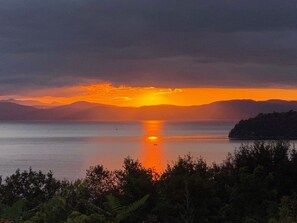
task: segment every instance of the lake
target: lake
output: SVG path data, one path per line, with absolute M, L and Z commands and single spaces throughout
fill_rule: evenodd
M 210 165 L 213 161 L 219 163 L 224 160 L 229 152 L 233 152 L 236 147 L 239 147 L 241 142 L 237 141 L 231 141 L 227 138 L 228 133 L 235 123 L 231 122 L 204 121 L 200 122 L 176 122 L 146 121 L 142 122 L 0 122 L 0 175 L 4 176 L 11 175 L 18 168 L 22 170 L 27 170 L 31 167 L 35 170 L 47 171 L 52 170 L 56 178 L 72 180 L 84 177 L 86 169 L 97 164 L 102 164 L 109 169 L 116 169 L 121 168 L 124 158 L 129 157 L 140 160 L 145 167 L 154 167 L 157 171 L 161 171 L 166 167 L 167 163 L 171 163 L 179 157 L 190 153 L 190 154 L 196 157 L 203 157 Z

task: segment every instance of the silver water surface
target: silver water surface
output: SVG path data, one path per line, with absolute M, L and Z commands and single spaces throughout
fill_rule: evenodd
M 214 121 L 204 122 L 171 122 L 147 121 L 145 122 L 26 122 L 0 122 L 0 175 L 5 176 L 12 174 L 16 169 L 27 170 L 31 167 L 35 170 L 47 171 L 52 170 L 57 178 L 61 179 L 65 178 L 71 180 L 83 177 L 87 168 L 97 164 L 103 164 L 106 168 L 113 169 L 121 168 L 124 158 L 129 157 L 140 160 L 146 167 L 153 167 L 160 171 L 165 168 L 167 164 L 186 154 L 190 154 L 196 157 L 202 157 L 210 164 L 213 162 L 221 162 L 226 158 L 227 154 L 240 145 L 240 141 L 230 142 L 227 137 L 229 131 L 233 126 L 235 122 L 218 122 Z

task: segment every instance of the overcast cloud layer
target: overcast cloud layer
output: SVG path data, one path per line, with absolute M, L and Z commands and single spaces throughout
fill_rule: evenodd
M 118 84 L 149 86 L 188 87 L 224 86 L 233 87 L 297 87 L 297 4 L 295 0 L 154 0 L 0 0 L 0 93 L 11 92 L 24 88 L 73 85 L 93 81 L 106 81 Z

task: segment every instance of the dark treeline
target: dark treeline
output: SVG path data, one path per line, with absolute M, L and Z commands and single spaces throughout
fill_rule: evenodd
M 288 112 L 283 112 L 279 113 L 277 112 L 265 114 L 260 114 L 253 118 L 250 118 L 246 120 L 242 120 L 231 130 L 229 134 L 229 138 L 236 139 L 243 139 L 264 140 L 269 139 L 280 140 L 284 140 L 297 139 L 297 111 L 290 111 Z
M 73 182 L 61 181 L 56 180 L 51 173 L 46 174 L 32 171 L 22 172 L 18 171 L 1 182 L 0 191 L 0 218 L 4 222 L 49 223 L 58 223 L 62 222 L 73 223 L 128 222 L 144 222 L 148 223 L 159 222 L 171 223 L 180 222 L 189 222 L 210 223 L 214 222 L 273 223 L 290 223 L 297 222 L 297 153 L 288 142 L 278 141 L 276 142 L 258 142 L 248 145 L 243 145 L 232 154 L 228 155 L 225 161 L 219 165 L 208 166 L 203 159 L 194 159 L 189 155 L 179 159 L 173 164 L 167 166 L 164 172 L 159 175 L 151 169 L 144 168 L 139 162 L 126 158 L 122 170 L 110 171 L 99 165 L 91 168 L 87 171 L 85 179 Z

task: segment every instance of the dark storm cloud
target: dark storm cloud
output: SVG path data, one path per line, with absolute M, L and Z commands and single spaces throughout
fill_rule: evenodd
M 297 82 L 297 2 L 293 0 L 194 0 L 47 0 L 0 0 L 0 92 L 21 88 L 70 85 L 91 81 L 110 81 L 116 84 L 138 85 L 194 86 L 286 86 L 295 87 Z

